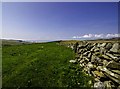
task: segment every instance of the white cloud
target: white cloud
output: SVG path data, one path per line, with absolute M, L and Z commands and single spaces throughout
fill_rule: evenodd
M 97 38 L 103 38 L 104 35 L 102 34 L 95 34 L 94 37 Z
M 86 38 L 90 38 L 94 36 L 91 34 L 85 34 L 85 35 L 81 37 Z
M 115 34 L 115 37 L 120 37 L 120 34 Z
M 112 34 L 107 34 L 106 37 L 114 37 L 114 35 Z
M 106 38 L 113 37 L 120 37 L 120 34 L 108 34 L 107 33 Z
M 103 34 L 83 34 L 85 35 L 77 36 L 73 36 L 74 39 L 83 38 L 109 38 L 116 37 L 120 37 L 120 34 L 105 34 L 107 35 Z
M 74 38 L 76 38 L 76 36 L 71 37 Z

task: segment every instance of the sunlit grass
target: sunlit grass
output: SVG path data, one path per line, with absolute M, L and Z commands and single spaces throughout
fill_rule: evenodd
M 50 42 L 52 43 L 47 43 L 23 45 L 5 46 L 3 46 L 3 52 L 2 50 L 3 56 L 2 55 L 3 67 L 3 87 L 72 87 L 89 86 L 88 81 L 92 79 L 91 78 L 83 73 L 82 71 L 81 73 L 81 69 L 78 64 L 75 64 L 69 63 L 69 60 L 71 60 L 75 58 L 75 54 L 72 49 L 63 46 L 57 45 L 56 46 L 56 42 Z

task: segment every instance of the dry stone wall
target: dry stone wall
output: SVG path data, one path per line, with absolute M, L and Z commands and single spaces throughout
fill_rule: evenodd
M 101 43 L 103 42 L 96 43 L 92 42 L 91 44 L 91 42 L 83 41 L 84 42 L 80 42 L 73 45 L 71 45 L 71 47 L 76 53 L 76 59 L 74 61 L 70 60 L 70 62 L 78 62 L 83 69 L 83 71 L 90 75 L 90 76 L 94 76 L 94 87 L 100 87 L 98 88 L 102 87 L 104 89 L 108 88 L 110 89 L 114 88 L 116 89 L 116 88 L 120 89 L 120 43 L 118 42 L 107 42 Z

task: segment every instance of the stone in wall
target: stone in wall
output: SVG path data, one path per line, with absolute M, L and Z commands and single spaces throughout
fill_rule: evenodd
M 98 88 L 102 87 L 102 89 L 104 89 L 108 87 L 110 88 L 108 89 L 112 89 L 112 87 L 120 87 L 120 50 L 119 52 L 120 48 L 120 43 L 116 42 L 117 43 L 113 42 L 95 43 L 85 42 L 85 41 L 83 42 L 79 42 L 76 47 L 77 51 L 76 49 L 77 56 L 78 55 L 76 59 L 80 64 L 81 67 L 83 67 L 83 71 L 84 71 L 90 75 L 94 76 L 96 82 L 94 82 L 94 87 L 100 87 Z

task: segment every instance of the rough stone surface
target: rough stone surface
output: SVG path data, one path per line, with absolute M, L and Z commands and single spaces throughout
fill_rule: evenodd
M 71 60 L 68 62 L 75 63 L 76 63 L 76 60 Z
M 110 61 L 106 66 L 107 68 L 116 69 L 120 70 L 120 63 L 114 62 L 115 61 Z
M 112 86 L 110 81 L 106 81 L 104 82 L 105 88 L 106 89 L 112 89 Z
M 104 89 L 105 87 L 103 83 L 101 82 L 98 82 L 94 83 L 94 88 L 97 89 Z
M 108 50 L 112 48 L 112 43 L 108 43 L 105 48 Z
M 81 67 L 82 67 L 84 72 L 92 76 L 94 76 L 95 81 L 94 84 L 94 88 L 103 89 L 108 89 L 109 86 L 109 89 L 112 89 L 112 87 L 120 88 L 120 43 L 111 42 L 105 43 L 106 42 L 100 43 L 94 43 L 84 42 L 86 41 L 79 43 L 76 49 L 77 49 L 76 51 L 76 55 L 79 55 L 76 58 L 76 59 L 79 63 Z M 71 61 L 69 61 L 74 63 L 77 61 L 73 60 Z M 74 45 L 73 47 L 75 47 Z
M 119 45 L 119 43 L 115 43 L 114 45 L 113 43 L 112 49 L 111 47 L 110 51 L 113 52 L 117 53 L 119 48 L 120 48 Z

